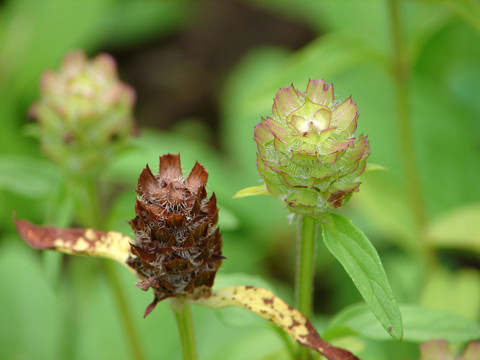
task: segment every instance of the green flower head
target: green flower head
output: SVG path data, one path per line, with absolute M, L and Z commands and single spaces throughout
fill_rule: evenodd
M 256 125 L 254 134 L 258 149 L 257 160 L 258 171 L 265 181 L 268 191 L 274 196 L 284 201 L 290 210 L 299 214 L 312 214 L 337 208 L 350 198 L 352 193 L 360 186 L 359 177 L 365 170 L 367 158 L 370 152 L 369 143 L 365 135 L 354 136 L 357 125 L 358 111 L 355 103 L 349 98 L 342 102 L 334 100 L 333 85 L 327 83 L 323 80 L 309 80 L 305 93 L 297 90 L 292 85 L 277 92 L 272 110 L 274 118 L 268 117 Z

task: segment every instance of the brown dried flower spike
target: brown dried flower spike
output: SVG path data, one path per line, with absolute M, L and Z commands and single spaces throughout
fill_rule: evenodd
M 136 257 L 129 257 L 128 264 L 134 268 L 141 279 L 137 284 L 143 290 L 153 289 L 155 297 L 153 302 L 146 309 L 145 316 L 149 314 L 160 300 L 173 296 L 209 291 L 213 284 L 215 275 L 223 258 L 221 254 L 222 240 L 217 224 L 218 214 L 215 193 L 207 200 L 205 186 L 209 175 L 204 167 L 197 162 L 186 180 L 182 176 L 179 154 L 167 154 L 160 157 L 159 173 L 153 176 L 148 164 L 139 177 L 137 193 L 139 194 L 135 205 L 136 217 L 130 222 L 135 235 L 135 244 L 131 244 L 131 251 Z

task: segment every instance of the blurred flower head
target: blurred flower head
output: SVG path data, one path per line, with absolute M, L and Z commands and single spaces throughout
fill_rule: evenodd
M 455 356 L 454 352 L 451 346 L 447 341 L 443 340 L 430 340 L 420 345 L 420 360 L 474 360 L 480 358 L 480 341 L 473 341 L 469 342 L 463 350 L 462 355 Z
M 114 59 L 110 55 L 101 54 L 89 61 L 83 51 L 75 51 L 66 55 L 58 71 L 47 71 L 43 73 L 41 81 L 40 98 L 31 108 L 30 114 L 38 121 L 42 150 L 54 161 L 68 171 L 80 172 L 103 165 L 131 133 L 134 125 L 133 114 L 133 108 L 135 101 L 135 93 L 133 89 L 119 80 Z
M 334 100 L 333 86 L 322 80 L 309 80 L 305 93 L 297 90 L 292 85 L 277 92 L 272 110 L 273 117 L 262 118 L 261 122 L 255 126 L 255 139 L 258 151 L 257 158 L 258 171 L 265 181 L 268 191 L 274 196 L 284 201 L 290 210 L 299 214 L 310 214 L 340 207 L 360 185 L 359 176 L 364 172 L 370 149 L 366 136 L 353 137 L 357 126 L 358 114 L 356 104 L 349 98 L 342 102 Z

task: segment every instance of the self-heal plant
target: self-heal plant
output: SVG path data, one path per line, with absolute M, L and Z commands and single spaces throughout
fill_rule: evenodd
M 273 117 L 262 118 L 261 122 L 255 126 L 254 137 L 258 148 L 257 161 L 258 171 L 264 180 L 269 193 L 283 201 L 293 213 L 309 215 L 340 207 L 360 185 L 359 177 L 365 170 L 367 157 L 370 151 L 369 144 L 365 136 L 361 135 L 355 138 L 354 134 L 357 127 L 358 112 L 355 104 L 350 97 L 343 102 L 334 101 L 333 86 L 321 80 L 310 80 L 304 93 L 291 86 L 279 91 L 274 100 Z
M 322 80 L 310 80 L 305 91 L 299 91 L 292 86 L 277 91 L 272 109 L 273 117 L 264 118 L 255 126 L 254 139 L 257 144 L 257 168 L 265 184 L 238 191 L 236 197 L 264 194 L 279 198 L 292 213 L 299 216 L 301 224 L 301 235 L 298 258 L 296 293 L 298 308 L 308 317 L 312 317 L 312 282 L 314 270 L 316 223 L 321 226 L 325 244 L 332 254 L 339 260 L 378 319 L 394 339 L 401 340 L 403 332 L 401 316 L 381 262 L 376 250 L 362 232 L 355 227 L 349 220 L 330 212 L 345 203 L 360 186 L 359 176 L 365 171 L 370 148 L 366 135 L 356 136 L 358 109 L 351 97 L 342 102 L 335 99 L 332 85 Z M 309 355 L 302 351 L 299 356 L 304 360 Z
M 205 188 L 209 173 L 197 162 L 186 180 L 182 174 L 179 155 L 169 154 L 160 157 L 159 173 L 155 176 L 148 166 L 141 173 L 138 182 L 138 196 L 135 207 L 136 216 L 130 223 L 135 234 L 135 240 L 116 232 L 103 232 L 91 229 L 65 229 L 36 226 L 25 220 L 15 220 L 20 235 L 32 246 L 39 249 L 51 249 L 68 253 L 105 257 L 118 261 L 135 273 L 142 280 L 136 283 L 143 290 L 153 289 L 154 301 L 146 308 L 145 317 L 151 312 L 159 301 L 169 298 L 179 326 L 184 359 L 197 359 L 189 303 L 215 308 L 234 306 L 242 307 L 266 319 L 282 329 L 302 345 L 313 349 L 332 360 L 354 360 L 358 358 L 349 352 L 333 346 L 322 340 L 308 319 L 297 310 L 292 308 L 268 290 L 252 286 L 236 286 L 212 291 L 214 279 L 223 258 L 221 251 L 222 243 L 217 223 L 218 213 L 215 194 L 208 198 Z
M 189 304 L 198 304 L 211 307 L 240 306 L 259 315 L 275 324 L 293 337 L 296 341 L 321 353 L 329 359 L 357 359 L 346 350 L 334 347 L 322 340 L 306 317 L 267 290 L 251 286 L 239 286 L 213 291 L 212 287 L 216 273 L 222 263 L 222 238 L 217 224 L 218 210 L 215 194 L 207 197 L 206 185 L 209 173 L 197 162 L 187 178 L 182 175 L 179 155 L 168 154 L 161 156 L 158 174 L 153 174 L 148 166 L 139 175 L 135 208 L 136 216 L 130 223 L 135 236 L 133 240 L 119 232 L 103 231 L 104 222 L 101 216 L 98 186 L 100 174 L 111 158 L 124 144 L 133 127 L 134 90 L 119 80 L 114 60 L 104 53 L 89 61 L 83 52 L 77 51 L 66 55 L 59 72 L 47 71 L 42 78 L 40 99 L 32 106 L 31 113 L 38 121 L 41 146 L 44 152 L 62 171 L 70 194 L 76 194 L 75 222 L 84 228 L 60 228 L 52 226 L 36 226 L 25 220 L 15 220 L 18 231 L 29 244 L 38 249 L 51 249 L 70 254 L 78 254 L 109 258 L 121 263 L 141 279 L 135 284 L 145 292 L 151 288 L 155 298 L 145 311 L 144 316 L 148 315 L 160 301 L 168 298 L 178 324 L 184 359 L 197 359 L 194 333 Z M 118 302 L 133 356 L 138 359 L 144 359 L 142 347 L 132 321 L 130 311 L 114 269 L 108 261 L 103 266 Z

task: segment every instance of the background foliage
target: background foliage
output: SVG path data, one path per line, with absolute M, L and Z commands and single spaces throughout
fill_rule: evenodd
M 92 56 L 105 50 L 117 58 L 122 79 L 137 88 L 138 102 L 136 114 L 141 134 L 104 170 L 102 203 L 108 219 L 105 228 L 132 234 L 126 221 L 133 218 L 136 178 L 147 162 L 155 168 L 160 154 L 181 152 L 183 166 L 188 171 L 197 159 L 210 171 L 209 190 L 216 192 L 221 210 L 220 224 L 224 234 L 224 254 L 228 257 L 218 274 L 218 285 L 252 283 L 270 287 L 291 303 L 296 228 L 286 219 L 287 211 L 274 199 L 259 197 L 231 200 L 237 190 L 258 183 L 252 127 L 269 113 L 275 91 L 292 83 L 302 90 L 309 79 L 322 78 L 335 85 L 335 93 L 345 100 L 351 94 L 360 111 L 359 131 L 369 135 L 372 162 L 385 166 L 389 171 L 365 173 L 361 190 L 341 212 L 354 220 L 377 247 L 399 302 L 422 305 L 433 310 L 448 310 L 478 323 L 480 314 L 480 101 L 480 4 L 473 0 L 401 1 L 405 45 L 403 49 L 411 75 L 408 87 L 415 154 L 428 221 L 419 231 L 408 199 L 396 118 L 393 45 L 387 1 L 186 1 L 164 2 L 104 0 L 77 2 L 15 0 L 0 4 L 0 288 L 0 359 L 130 359 L 112 296 L 95 260 L 76 257 L 64 258 L 31 250 L 14 231 L 11 211 L 38 224 L 71 224 L 73 203 L 80 200 L 62 181 L 61 174 L 39 151 L 35 125 L 27 118 L 28 107 L 38 96 L 38 80 L 43 69 L 55 69 L 67 51 L 83 48 Z M 267 323 L 237 310 L 212 311 L 195 307 L 194 313 L 200 357 L 204 359 L 280 359 L 286 357 L 282 340 Z M 175 323 L 166 304 L 161 304 L 145 321 L 141 316 L 152 295 L 137 290 L 132 275 L 123 270 L 123 286 L 128 295 L 147 358 L 180 359 Z M 321 245 L 317 248 L 316 325 L 325 330 L 327 321 L 346 306 L 362 301 L 350 279 Z M 354 324 L 348 337 L 337 338 L 338 346 L 347 346 L 364 359 L 418 359 L 418 344 L 407 340 L 403 343 L 383 341 Z M 422 241 L 435 253 L 438 265 L 430 268 L 422 254 Z M 62 261 L 60 276 L 56 276 L 53 263 Z M 345 313 L 333 321 L 344 321 Z

